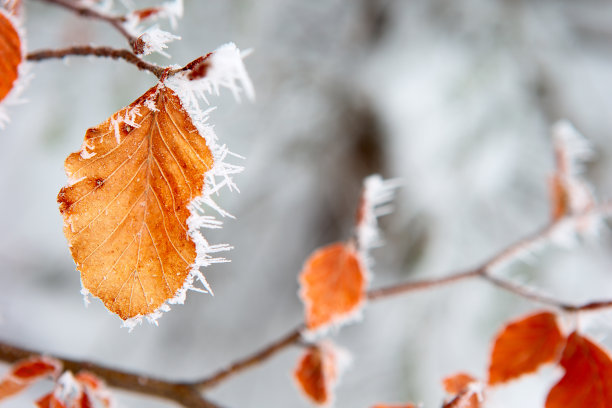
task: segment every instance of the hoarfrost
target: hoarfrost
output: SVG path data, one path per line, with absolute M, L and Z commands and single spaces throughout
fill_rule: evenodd
M 162 30 L 156 25 L 155 25 L 144 32 L 139 38 L 143 43 L 142 54 L 145 55 L 149 55 L 156 52 L 166 57 L 170 57 L 171 56 L 162 50 L 167 49 L 167 43 L 182 39 L 180 37 Z

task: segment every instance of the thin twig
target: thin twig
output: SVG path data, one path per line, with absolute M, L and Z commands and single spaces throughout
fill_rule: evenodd
M 61 59 L 68 56 L 90 56 L 103 57 L 115 59 L 122 59 L 129 63 L 134 65 L 140 69 L 150 71 L 159 78 L 163 75 L 164 68 L 154 64 L 145 61 L 140 58 L 130 51 L 125 49 L 115 49 L 110 47 L 76 46 L 66 48 L 53 50 L 49 49 L 30 52 L 25 58 L 29 61 L 41 61 L 49 59 Z
M 126 18 L 123 16 L 118 16 L 108 15 L 88 7 L 76 4 L 72 1 L 68 0 L 40 0 L 44 2 L 57 5 L 72 11 L 77 14 L 84 17 L 95 19 L 108 23 L 114 27 L 121 35 L 127 39 L 130 46 L 133 50 L 136 43 L 137 38 L 135 37 L 127 31 L 124 25 Z
M 229 366 L 206 378 L 191 383 L 191 385 L 201 390 L 212 388 L 229 377 L 256 365 L 266 360 L 286 348 L 299 342 L 301 338 L 301 333 L 304 327 L 302 324 L 295 328 L 275 341 L 247 357 L 236 361 Z
M 95 363 L 52 356 L 57 360 L 61 361 L 64 369 L 76 373 L 83 370 L 91 372 L 105 381 L 107 385 L 133 392 L 158 397 L 176 402 L 187 408 L 220 408 L 215 404 L 209 401 L 202 396 L 198 389 L 187 383 L 171 382 L 155 378 L 106 367 Z M 10 363 L 40 355 L 41 353 L 0 342 L 0 360 Z

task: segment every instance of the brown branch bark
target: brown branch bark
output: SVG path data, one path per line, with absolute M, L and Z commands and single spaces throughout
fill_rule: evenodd
M 133 51 L 134 49 L 137 39 L 127 31 L 124 25 L 126 18 L 123 16 L 118 16 L 108 15 L 91 8 L 79 5 L 72 1 L 68 0 L 39 0 L 41 1 L 59 6 L 69 10 L 80 16 L 99 20 L 107 23 L 114 27 L 122 36 L 126 38 Z
M 299 342 L 301 338 L 301 333 L 304 327 L 302 324 L 295 328 L 275 341 L 249 356 L 236 361 L 226 368 L 220 370 L 216 373 L 203 379 L 191 383 L 191 385 L 201 390 L 203 390 L 214 387 L 229 377 L 237 374 L 249 368 L 259 364 L 286 348 Z
M 114 59 L 122 59 L 142 70 L 151 71 L 156 77 L 160 78 L 164 72 L 164 68 L 154 64 L 144 61 L 133 53 L 125 49 L 116 49 L 109 47 L 78 46 L 68 47 L 68 48 L 52 50 L 42 50 L 30 52 L 25 58 L 29 61 L 41 61 L 49 59 L 61 59 L 70 56 L 89 56 L 104 57 Z
M 105 381 L 107 385 L 128 391 L 157 397 L 176 402 L 187 408 L 219 408 L 219 406 L 209 401 L 203 397 L 196 387 L 188 383 L 171 382 L 152 377 L 137 374 L 106 367 L 95 363 L 52 356 L 57 360 L 61 361 L 64 369 L 76 373 L 83 370 L 89 371 Z M 40 355 L 40 352 L 14 346 L 4 343 L 0 343 L 0 360 L 10 363 Z

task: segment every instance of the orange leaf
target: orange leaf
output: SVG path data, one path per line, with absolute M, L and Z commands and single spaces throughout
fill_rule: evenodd
M 378 404 L 372 407 L 373 408 L 415 408 L 417 407 L 413 404 Z
M 16 394 L 24 390 L 31 384 L 40 379 L 47 377 L 53 377 L 58 375 L 61 369 L 61 363 L 57 360 L 45 357 L 33 357 L 29 359 L 20 361 L 12 366 L 11 370 L 0 382 L 0 400 Z
M 314 330 L 347 319 L 359 311 L 365 299 L 366 275 L 359 255 L 352 246 L 341 243 L 336 243 L 322 248 L 314 252 L 306 262 L 299 277 L 299 281 L 301 286 L 300 295 L 305 305 L 305 314 L 307 329 Z
M 338 357 L 333 347 L 330 343 L 324 343 L 320 345 L 309 347 L 306 352 L 299 361 L 294 373 L 294 377 L 301 391 L 313 402 L 320 405 L 324 405 L 331 402 L 332 394 L 332 389 L 336 382 L 339 370 L 338 363 Z
M 18 69 L 23 59 L 21 40 L 18 31 L 6 12 L 0 9 L 0 101 L 2 101 L 9 93 L 13 87 L 18 77 Z
M 507 325 L 498 335 L 494 343 L 489 371 L 489 384 L 496 384 L 505 382 L 536 371 L 541 365 L 552 362 L 558 359 L 565 340 L 557 324 L 556 316 L 549 312 L 542 312 L 525 317 Z
M 101 124 L 87 131 L 81 151 L 69 155 L 64 164 L 70 183 L 59 192 L 58 200 L 64 220 L 64 230 L 84 288 L 103 301 L 107 308 L 124 319 L 154 313 L 167 301 L 181 294 L 192 271 L 197 269 L 196 254 L 196 239 L 203 240 L 196 228 L 188 220 L 192 214 L 191 208 L 197 203 L 204 190 L 204 174 L 213 167 L 213 156 L 204 138 L 199 133 L 175 92 L 160 83 L 149 90 L 129 106 L 117 112 Z
M 36 401 L 35 403 L 38 408 L 67 408 L 65 404 L 55 397 L 53 393 L 52 392 L 45 395 Z
M 569 337 L 560 364 L 565 370 L 565 374 L 549 393 L 546 402 L 546 408 L 607 408 L 612 406 L 612 361 L 609 354 L 596 344 L 574 332 Z
M 481 382 L 472 376 L 466 373 L 461 372 L 447 377 L 443 379 L 443 385 L 447 393 L 452 395 L 451 399 L 447 399 L 443 405 L 443 408 L 481 408 L 484 399 L 483 392 L 483 386 Z
M 461 392 L 471 383 L 477 382 L 477 380 L 472 376 L 466 373 L 461 372 L 456 374 L 449 376 L 443 379 L 443 386 L 447 393 L 452 394 L 458 394 Z

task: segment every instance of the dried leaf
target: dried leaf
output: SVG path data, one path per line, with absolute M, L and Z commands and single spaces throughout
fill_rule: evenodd
M 65 167 L 70 183 L 59 192 L 58 200 L 64 220 L 64 230 L 84 288 L 103 301 L 107 308 L 124 319 L 155 313 L 165 302 L 181 293 L 192 270 L 197 270 L 196 251 L 197 229 L 190 225 L 191 208 L 202 194 L 204 187 L 204 174 L 213 167 L 213 156 L 204 138 L 200 135 L 176 94 L 162 83 L 149 90 L 129 106 L 117 112 L 104 122 L 86 132 L 81 151 L 72 154 L 66 159 Z
M 359 255 L 352 246 L 341 243 L 336 243 L 319 249 L 312 254 L 305 264 L 299 277 L 301 298 L 305 306 L 305 313 L 306 325 L 309 330 L 317 330 L 332 324 L 338 323 L 355 315 L 361 308 L 365 300 L 366 274 Z
M 14 395 L 24 390 L 30 385 L 38 380 L 49 377 L 54 377 L 58 375 L 61 369 L 61 363 L 54 359 L 46 357 L 34 357 L 29 359 L 20 361 L 14 364 L 11 369 L 0 382 L 0 400 Z
M 326 405 L 330 403 L 332 399 L 332 392 L 343 365 L 341 351 L 339 352 L 328 341 L 315 346 L 309 347 L 300 359 L 294 373 L 294 377 L 300 390 L 314 403 L 320 405 Z
M 525 317 L 507 325 L 498 335 L 494 343 L 489 371 L 489 384 L 496 384 L 505 382 L 536 371 L 541 365 L 556 361 L 559 357 L 565 340 L 557 324 L 556 316 L 549 312 L 542 312 Z
M 575 332 L 569 336 L 560 364 L 565 370 L 565 374 L 549 393 L 546 402 L 546 408 L 607 408 L 612 406 L 612 361 L 609 354 L 596 344 Z
M 417 407 L 413 404 L 378 404 L 372 407 L 373 408 L 415 408 Z
M 447 393 L 452 394 L 452 397 L 446 400 L 443 405 L 443 408 L 481 408 L 484 400 L 483 388 L 483 384 L 478 380 L 472 376 L 466 373 L 461 372 L 447 377 L 443 379 L 443 385 Z
M 4 100 L 5 98 L 13 88 L 18 77 L 19 71 L 19 66 L 23 60 L 21 40 L 18 31 L 9 15 L 0 8 L 0 101 Z

